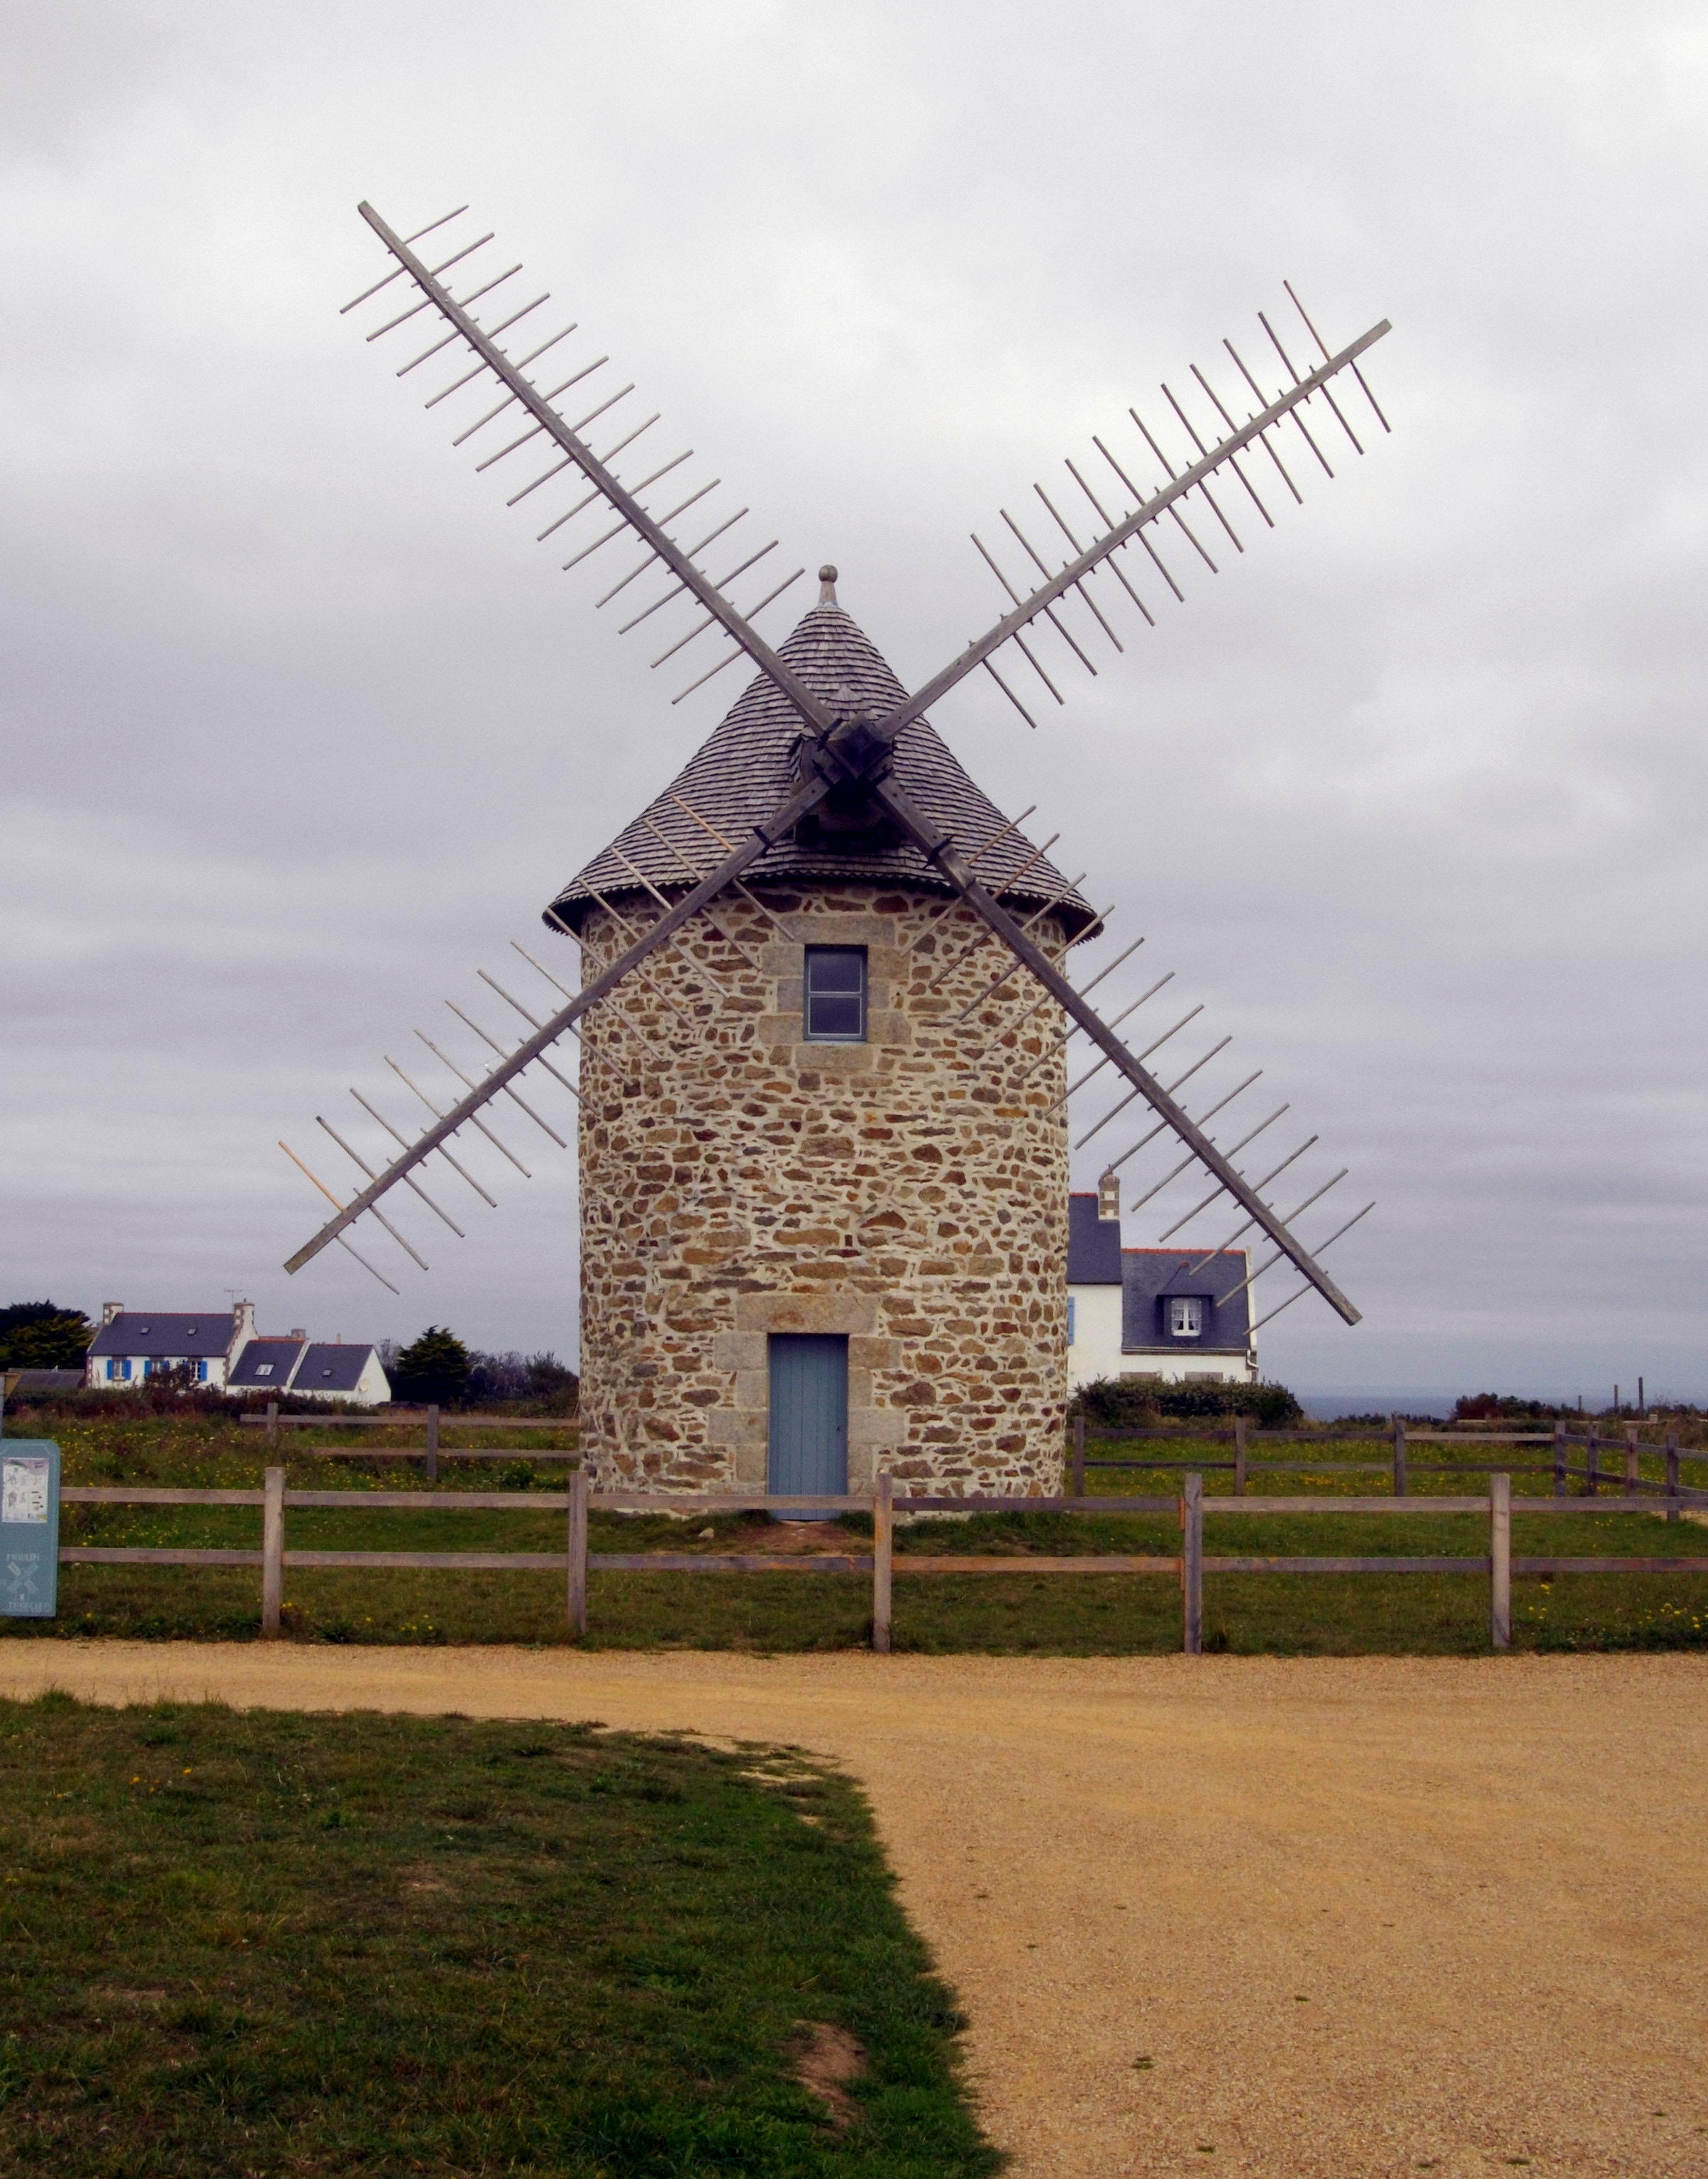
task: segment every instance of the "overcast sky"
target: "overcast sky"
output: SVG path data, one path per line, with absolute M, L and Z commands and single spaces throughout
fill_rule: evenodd
M 1390 316 L 1370 373 L 1393 425 L 1259 524 L 1147 632 L 1135 617 L 1030 732 L 986 681 L 936 714 L 968 768 L 1118 914 L 1104 957 L 1132 937 L 1201 1017 L 1171 1046 L 1186 1062 L 1219 1035 L 1299 1130 L 1351 1172 L 1305 1231 L 1379 1201 L 1327 1263 L 1365 1314 L 1356 1331 L 1304 1300 L 1260 1338 L 1268 1375 L 1344 1392 L 1482 1389 L 1708 1397 L 1705 930 L 1703 246 L 1708 27 L 1683 6 L 1542 6 L 838 4 L 164 4 L 0 7 L 3 764 L 0 1298 L 190 1308 L 251 1295 L 265 1326 L 406 1338 L 431 1318 L 481 1344 L 575 1349 L 574 1167 L 513 1114 L 526 1183 L 487 1153 L 464 1243 L 413 1217 L 428 1277 L 369 1231 L 398 1300 L 333 1250 L 292 1280 L 278 1266 L 321 1218 L 279 1136 L 340 1188 L 351 1172 L 313 1122 L 365 1086 L 404 1124 L 416 1028 L 472 1063 L 447 996 L 497 1031 L 512 937 L 565 973 L 574 949 L 538 934 L 541 904 L 667 779 L 738 692 L 734 672 L 685 703 L 547 548 L 418 393 L 337 308 L 385 267 L 356 200 L 409 230 L 465 200 L 645 398 L 802 563 L 838 563 L 843 601 L 914 686 L 1001 610 L 968 536 L 1232 338 L 1249 358 L 1289 277 L 1336 343 Z M 1154 1241 L 1168 1197 L 1128 1222 L 1129 1243 Z

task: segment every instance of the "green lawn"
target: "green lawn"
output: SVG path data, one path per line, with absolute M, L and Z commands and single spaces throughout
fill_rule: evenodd
M 1205 1579 L 1205 1641 L 1216 1649 L 1298 1654 L 1477 1654 L 1487 1648 L 1487 1584 L 1475 1577 L 1211 1574 Z M 1168 1577 L 906 1577 L 896 1581 L 895 1644 L 900 1649 L 1072 1655 L 1170 1651 L 1179 1645 L 1178 1589 Z M 593 1574 L 589 1645 L 729 1647 L 783 1651 L 859 1646 L 870 1636 L 870 1583 L 861 1576 Z M 339 1642 L 565 1642 L 564 1583 L 558 1574 L 288 1569 L 284 1624 L 294 1638 Z M 446 1466 L 438 1488 L 453 1492 L 515 1490 L 516 1510 L 302 1509 L 287 1515 L 287 1543 L 299 1549 L 563 1551 L 565 1516 L 528 1506 L 527 1490 L 563 1486 L 562 1467 L 530 1464 L 524 1450 L 505 1463 Z M 250 1638 L 259 1632 L 259 1573 L 245 1569 L 66 1566 L 58 1621 L 6 1622 L 15 1634 Z M 1693 1647 L 1708 1639 L 1708 1575 L 1583 1575 L 1514 1582 L 1514 1642 L 1520 1648 Z M 102 1419 L 58 1425 L 68 1481 L 257 1487 L 265 1456 L 256 1433 L 204 1419 Z M 1212 1555 L 1475 1556 L 1487 1548 L 1482 1518 L 1453 1514 L 1217 1514 L 1231 1477 L 1206 1469 L 1205 1550 Z M 903 1525 L 897 1554 L 1173 1552 L 1179 1539 L 1173 1513 L 1052 1514 L 1017 1512 Z M 1708 1529 L 1640 1514 L 1558 1514 L 1546 1475 L 1515 1478 L 1514 1551 L 1522 1556 L 1708 1556 Z M 66 1543 L 258 1548 L 261 1516 L 250 1508 L 66 1507 Z M 761 1518 L 594 1514 L 592 1551 L 763 1549 Z M 291 1458 L 292 1487 L 423 1491 L 428 1485 L 415 1466 Z M 1252 1477 L 1252 1496 L 1362 1495 L 1380 1507 L 1387 1489 L 1381 1476 L 1346 1478 L 1325 1468 Z M 1183 1443 L 1177 1471 L 1093 1470 L 1087 1485 L 1100 1496 L 1167 1495 L 1191 1463 L 1225 1456 L 1225 1443 Z M 1413 1497 L 1478 1493 L 1485 1479 L 1463 1463 L 1449 1474 L 1414 1474 Z M 1488 1458 L 1489 1447 L 1431 1446 L 1431 1457 Z M 1708 1459 L 1687 1462 L 1686 1482 L 1708 1484 Z M 1370 1450 L 1326 1443 L 1325 1457 Z M 852 1543 L 870 1523 L 849 1516 Z M 1515 1463 L 1546 1449 L 1516 1447 Z
M 954 2179 L 997 2170 L 956 2084 L 956 2013 L 899 1911 L 862 1801 L 850 1784 L 786 1751 L 717 1752 L 687 1740 L 445 1718 L 235 1713 L 212 1704 L 102 1710 L 55 1696 L 0 1705 L 0 2170 L 48 2179 L 292 2179 L 420 2173 L 609 2179 L 722 2173 L 776 2179 Z M 794 2077 L 802 2048 L 833 2030 L 865 2051 L 841 2121 Z

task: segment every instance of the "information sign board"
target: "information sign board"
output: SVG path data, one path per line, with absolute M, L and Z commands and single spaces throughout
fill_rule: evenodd
M 58 1551 L 60 1452 L 58 1444 L 47 1441 L 0 1439 L 0 1616 L 53 1617 L 56 1613 Z

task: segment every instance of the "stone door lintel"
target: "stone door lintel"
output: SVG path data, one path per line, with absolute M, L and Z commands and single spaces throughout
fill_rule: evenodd
M 739 1332 L 821 1335 L 870 1336 L 877 1331 L 877 1296 L 854 1294 L 749 1294 L 739 1295 L 736 1301 L 736 1328 Z

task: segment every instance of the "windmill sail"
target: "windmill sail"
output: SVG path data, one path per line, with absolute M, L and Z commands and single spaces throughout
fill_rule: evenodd
M 518 310 L 488 299 L 523 268 L 518 264 L 494 278 L 469 272 L 468 261 L 493 239 L 490 233 L 470 242 L 431 266 L 365 202 L 358 210 L 397 262 L 394 272 L 344 306 L 346 312 L 370 302 L 401 274 L 417 289 L 421 300 L 389 316 L 366 335 L 370 343 L 386 338 L 430 310 L 448 330 L 398 370 L 401 378 L 449 349 L 458 349 L 459 376 L 427 398 L 428 409 L 469 392 L 503 388 L 500 400 L 469 421 L 453 440 L 459 447 L 498 424 L 497 444 L 482 440 L 478 469 L 493 469 L 524 448 L 549 453 L 546 468 L 508 497 L 513 507 L 548 485 L 571 485 L 573 502 L 552 513 L 538 538 L 566 537 L 577 547 L 563 564 L 565 572 L 583 565 L 624 534 L 646 547 L 643 558 L 598 598 L 599 608 L 612 603 L 641 578 L 662 570 L 667 578 L 663 591 L 647 603 L 644 590 L 629 595 L 619 632 L 627 633 L 681 596 L 691 597 L 703 610 L 700 619 L 652 660 L 655 667 L 678 655 L 709 628 L 721 627 L 735 646 L 683 695 L 744 652 L 787 690 L 813 725 L 822 731 L 832 722 L 751 625 L 755 617 L 805 573 L 799 568 L 739 612 L 722 588 L 767 558 L 776 541 L 750 552 L 726 541 L 750 510 L 720 515 L 707 530 L 707 502 L 722 484 L 719 478 L 689 489 L 683 475 L 692 448 L 660 463 L 642 459 L 647 473 L 629 486 L 610 465 L 661 420 L 656 414 L 634 425 L 601 425 L 620 434 L 602 456 L 581 433 L 623 404 L 634 387 L 598 392 L 587 387 L 610 360 L 600 355 L 547 387 L 527 372 L 550 353 L 555 364 L 539 376 L 557 376 L 559 345 L 579 329 L 574 322 L 533 346 L 531 332 L 505 348 L 500 339 L 551 299 L 548 290 Z M 696 563 L 714 545 L 739 557 L 732 571 L 716 580 Z M 591 536 L 568 527 L 597 506 L 618 519 Z M 594 405 L 573 421 L 555 404 L 578 387 Z M 459 265 L 475 284 L 459 299 L 441 276 Z M 699 534 L 691 545 L 670 532 L 673 522 Z M 655 512 L 639 496 L 654 487 Z M 453 213 L 433 226 L 440 229 L 462 216 Z M 486 324 L 473 306 L 486 304 Z
M 1030 934 L 1047 913 L 1071 939 L 1098 926 L 1096 912 L 987 804 L 944 790 L 951 773 L 971 787 L 925 720 L 931 704 L 981 667 L 1034 724 L 995 660 L 1010 648 L 1057 701 L 1062 699 L 1036 647 L 1046 634 L 1095 672 L 1082 638 L 1123 646 L 1091 583 L 1107 572 L 1147 623 L 1156 617 L 1121 556 L 1136 546 L 1143 582 L 1184 597 L 1158 543 L 1180 538 L 1213 570 L 1217 563 L 1191 523 L 1244 550 L 1219 491 L 1273 523 L 1250 466 L 1264 460 L 1294 500 L 1301 497 L 1277 440 L 1287 424 L 1324 474 L 1334 472 L 1311 424 L 1327 414 L 1357 452 L 1363 450 L 1333 385 L 1348 373 L 1386 430 L 1358 360 L 1389 328 L 1386 320 L 1332 354 L 1299 309 L 1322 361 L 1301 372 L 1265 317 L 1259 320 L 1288 381 L 1271 395 L 1229 343 L 1223 345 L 1257 406 L 1241 424 L 1201 370 L 1192 370 L 1199 419 L 1167 387 L 1167 403 L 1189 443 L 1173 460 L 1145 421 L 1129 412 L 1161 483 L 1135 482 L 1141 456 L 1092 441 L 1102 464 L 1066 463 L 1077 496 L 1066 513 L 1041 485 L 1034 494 L 1070 554 L 1054 569 L 1005 509 L 1004 528 L 1033 567 L 1023 590 L 977 539 L 1013 604 L 995 626 L 909 696 L 827 596 L 787 642 L 774 649 L 750 624 L 801 571 L 742 611 L 725 591 L 775 549 L 763 546 L 716 580 L 698 563 L 745 517 L 744 508 L 687 545 L 670 527 L 707 501 L 719 480 L 688 490 L 679 476 L 692 453 L 678 454 L 627 485 L 611 464 L 658 420 L 649 416 L 600 454 L 582 434 L 634 392 L 623 386 L 572 421 L 554 404 L 604 367 L 601 356 L 547 388 L 526 374 L 576 329 L 572 324 L 521 353 L 499 343 L 550 298 L 542 294 L 513 310 L 489 299 L 522 268 L 470 280 L 470 262 L 493 238 L 481 235 L 430 264 L 413 245 L 462 215 L 402 238 L 365 204 L 360 211 L 395 261 L 394 270 L 346 309 L 371 302 L 401 278 L 420 297 L 369 332 L 375 341 L 423 316 L 445 331 L 398 370 L 403 377 L 449 348 L 459 348 L 459 376 L 429 398 L 428 408 L 478 387 L 502 396 L 456 435 L 459 446 L 501 425 L 479 467 L 494 468 L 528 446 L 549 454 L 546 468 L 510 496 L 515 505 L 553 483 L 570 482 L 577 496 L 539 532 L 552 538 L 596 505 L 614 519 L 563 563 L 573 569 L 624 534 L 644 546 L 643 557 L 596 601 L 602 608 L 647 578 L 665 579 L 656 596 L 635 590 L 624 633 L 686 598 L 700 617 L 652 661 L 662 664 L 716 628 L 732 646 L 701 680 L 745 654 L 761 673 L 702 754 L 719 777 L 739 777 L 739 795 L 707 794 L 694 765 L 579 881 L 630 941 L 585 987 L 539 1019 L 488 977 L 489 985 L 528 1020 L 530 1034 L 508 1051 L 470 1022 L 501 1057 L 444 1111 L 412 1142 L 382 1122 L 402 1148 L 379 1172 L 332 1133 L 360 1167 L 367 1183 L 345 1204 L 316 1179 L 337 1213 L 286 1265 L 294 1272 L 376 1205 L 435 1155 L 486 1195 L 447 1147 L 467 1127 L 480 1130 L 524 1171 L 480 1115 L 502 1095 L 558 1140 L 511 1085 L 568 1034 L 673 937 L 734 891 L 758 906 L 746 880 L 835 863 L 853 828 L 868 880 L 892 866 L 969 906 L 1014 965 L 990 988 L 1026 979 L 1025 1019 L 1052 1002 L 1066 1019 L 1058 1042 L 1082 1035 L 1145 1104 L 1188 1154 L 1176 1171 L 1198 1168 L 1216 1183 L 1189 1219 L 1226 1198 L 1275 1244 L 1269 1265 L 1289 1260 L 1348 1323 L 1359 1315 L 1291 1227 L 1337 1182 L 1337 1175 L 1283 1217 L 1261 1193 L 1314 1139 L 1254 1183 L 1175 1097 L 1145 1061 L 1200 1011 L 1137 1051 L 1117 1030 L 1161 984 L 1107 1018 Z M 751 727 L 759 740 L 732 774 L 711 753 Z M 830 671 L 821 653 L 827 607 L 843 623 Z M 1069 516 L 1083 499 L 1098 525 L 1083 544 Z M 1117 514 L 1111 474 L 1134 504 Z M 1206 400 L 1216 417 L 1210 438 L 1200 428 Z M 459 266 L 459 297 L 443 277 Z

